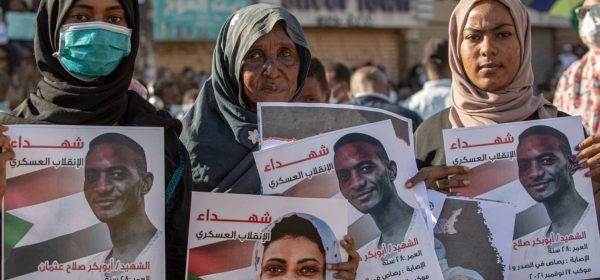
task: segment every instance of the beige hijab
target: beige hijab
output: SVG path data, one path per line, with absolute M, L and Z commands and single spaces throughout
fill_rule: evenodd
M 558 110 L 540 95 L 533 95 L 533 73 L 531 63 L 531 27 L 527 10 L 520 0 L 497 0 L 509 8 L 514 21 L 521 48 L 521 65 L 515 79 L 504 90 L 493 92 L 487 92 L 470 83 L 463 67 L 460 55 L 460 45 L 462 41 L 462 33 L 469 13 L 475 4 L 482 0 L 461 0 L 454 10 L 450 20 L 449 34 L 450 42 L 450 65 L 452 72 L 452 86 L 451 93 L 453 105 L 450 110 L 450 118 L 453 128 L 495 124 L 519 121 L 524 120 L 537 111 L 540 119 L 556 117 Z

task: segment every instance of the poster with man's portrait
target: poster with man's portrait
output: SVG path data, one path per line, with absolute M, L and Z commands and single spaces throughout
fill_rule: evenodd
M 585 279 L 600 277 L 600 241 L 591 179 L 585 176 L 586 170 L 579 170 L 570 158 L 577 153 L 573 148 L 585 139 L 579 116 L 467 128 L 444 130 L 444 141 L 447 165 L 459 165 L 471 167 L 468 176 L 470 186 L 459 190 L 464 195 L 508 202 L 516 207 L 516 213 L 509 273 L 509 279 L 544 279 L 548 278 Z
M 428 277 L 430 279 L 442 279 L 441 273 L 431 239 L 413 190 L 404 187 L 408 174 L 403 155 L 397 147 L 397 140 L 390 120 L 386 120 L 327 133 L 284 144 L 254 153 L 255 160 L 263 188 L 264 194 L 281 194 L 285 196 L 329 198 L 333 200 L 342 198 L 348 200 L 348 233 L 355 241 L 361 260 L 357 273 L 357 279 L 380 279 L 384 278 L 413 279 Z
M 323 279 L 332 280 L 335 271 L 326 269 L 327 265 L 348 261 L 348 254 L 340 244 L 346 234 L 347 224 L 347 209 L 345 200 L 336 200 L 231 194 L 194 192 L 192 198 L 188 245 L 187 275 L 189 280 L 223 280 L 296 279 Z
M 336 104 L 283 103 L 279 102 L 259 102 L 258 107 L 258 138 L 260 150 L 265 150 L 283 144 L 334 131 L 386 120 L 391 121 L 396 139 L 395 149 L 403 156 L 400 160 L 404 161 L 404 169 L 410 178 L 418 172 L 414 157 L 413 125 L 410 119 L 395 114 L 381 109 L 359 106 Z M 430 210 L 427 192 L 424 183 L 419 183 L 414 188 L 416 198 L 422 211 L 427 219 L 427 226 L 432 237 L 436 221 Z
M 165 190 L 163 128 L 38 125 L 13 125 L 6 133 L 17 157 L 7 162 L 7 187 L 2 211 L 3 279 L 31 280 L 36 279 L 86 280 L 127 279 L 165 279 L 165 237 L 164 216 Z

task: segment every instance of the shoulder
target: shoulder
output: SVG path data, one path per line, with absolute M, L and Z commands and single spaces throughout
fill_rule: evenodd
M 415 134 L 415 138 L 417 139 L 433 135 L 441 134 L 442 130 L 445 129 L 451 128 L 452 126 L 450 122 L 449 117 L 450 108 L 447 108 L 439 112 L 426 119 L 417 130 Z
M 415 153 L 417 160 L 417 164 L 419 168 L 427 166 L 443 164 L 445 156 L 443 148 L 443 137 L 442 130 L 451 128 L 452 126 L 449 120 L 449 114 L 450 108 L 446 108 L 430 117 L 427 119 L 420 125 L 415 133 Z

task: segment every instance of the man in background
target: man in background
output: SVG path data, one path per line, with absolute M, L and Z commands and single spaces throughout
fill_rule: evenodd
M 426 119 L 444 109 L 452 106 L 450 93 L 451 83 L 451 73 L 448 60 L 448 40 L 440 38 L 432 38 L 426 43 L 422 60 L 422 64 L 427 74 L 428 81 L 424 83 L 423 89 L 419 91 L 407 99 L 403 104 L 405 107 L 416 112 L 424 119 Z
M 376 67 L 372 66 L 358 68 L 352 75 L 350 85 L 350 90 L 352 98 L 349 103 L 352 105 L 364 106 L 382 109 L 411 119 L 413 123 L 413 130 L 415 130 L 422 121 L 421 117 L 413 111 L 402 107 L 396 104 L 392 104 L 389 99 L 390 87 L 386 75 Z
M 331 89 L 331 94 L 329 99 L 329 103 L 336 104 L 341 104 L 345 103 L 349 101 L 349 96 L 348 96 L 350 85 L 350 81 L 351 71 L 344 65 L 340 63 L 332 63 L 327 69 L 326 75 L 329 86 Z

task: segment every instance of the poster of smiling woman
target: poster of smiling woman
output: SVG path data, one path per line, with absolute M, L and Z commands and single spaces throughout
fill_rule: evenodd
M 348 255 L 340 243 L 346 233 L 347 219 L 347 209 L 345 200 L 316 199 L 230 194 L 193 192 L 188 244 L 188 280 L 208 280 L 309 279 L 324 279 L 331 280 L 337 271 L 325 269 L 327 265 L 344 262 L 348 259 Z
M 509 279 L 587 279 L 600 277 L 600 243 L 593 191 L 590 178 L 585 176 L 585 170 L 579 170 L 571 160 L 572 155 L 578 152 L 572 149 L 584 139 L 583 129 L 579 117 L 565 117 L 555 119 L 523 122 L 479 127 L 444 130 L 444 144 L 447 164 L 469 166 L 470 170 L 467 178 L 471 181 L 469 187 L 459 189 L 463 195 L 506 201 L 516 206 L 516 213 L 509 273 Z
M 57 126 L 26 125 L 22 126 L 10 126 L 10 130 L 6 133 L 17 157 L 7 163 L 7 186 L 3 208 L 3 279 L 71 279 L 75 280 L 150 279 L 165 279 L 165 251 L 164 216 L 165 187 L 164 182 L 163 133 L 161 128 Z

